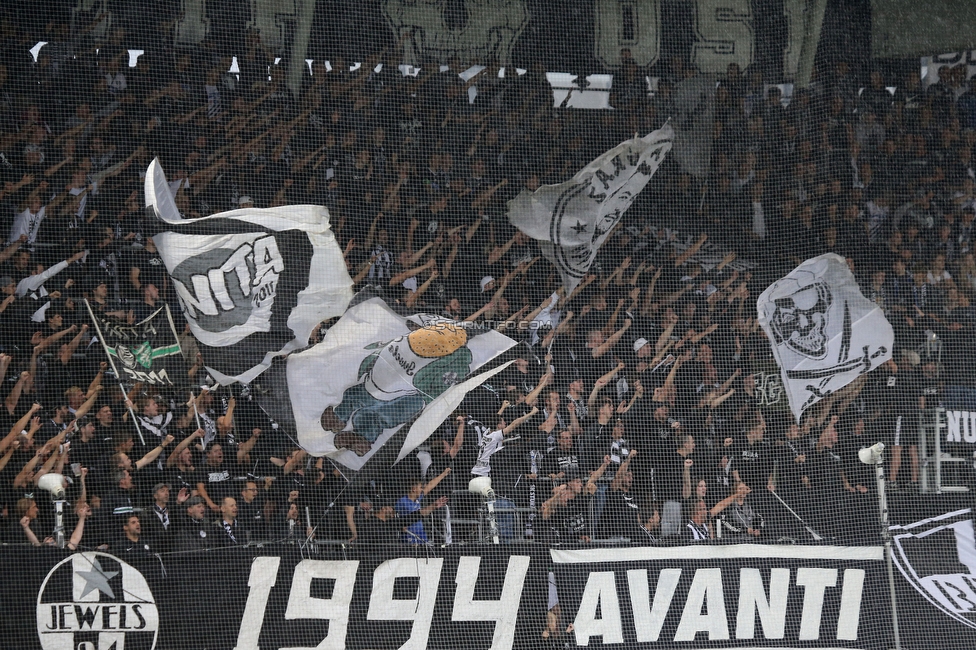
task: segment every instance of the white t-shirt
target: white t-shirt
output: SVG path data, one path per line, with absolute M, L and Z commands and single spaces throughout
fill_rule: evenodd
M 7 241 L 10 242 L 16 242 L 22 234 L 27 236 L 27 243 L 34 243 L 36 239 L 40 226 L 45 217 L 46 207 L 42 206 L 36 214 L 27 209 L 15 216 Z
M 503 430 L 496 430 L 482 436 L 479 442 L 479 452 L 477 461 L 471 471 L 472 474 L 478 476 L 488 476 L 490 473 L 490 458 L 501 449 L 504 436 Z

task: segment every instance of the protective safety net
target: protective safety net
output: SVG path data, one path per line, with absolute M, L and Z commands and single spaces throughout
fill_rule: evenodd
M 223 650 L 415 648 L 975 648 L 976 644 L 976 549 L 970 493 L 976 485 L 976 269 L 973 222 L 976 211 L 976 62 L 959 39 L 976 12 L 956 3 L 944 43 L 934 28 L 942 9 L 827 0 L 213 0 L 39 0 L 0 8 L 0 648 L 55 650 Z

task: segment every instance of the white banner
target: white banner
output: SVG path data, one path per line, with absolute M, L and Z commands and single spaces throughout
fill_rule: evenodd
M 832 252 L 804 262 L 786 276 L 770 285 L 758 298 L 758 319 L 771 344 L 775 359 L 780 367 L 791 410 L 798 421 L 805 409 L 891 358 L 894 339 L 893 331 L 880 308 L 862 295 L 854 277 L 843 258 Z
M 488 372 L 471 382 L 463 382 L 470 374 L 517 343 L 494 330 L 481 333 L 465 330 L 462 324 L 438 318 L 412 317 L 408 319 L 394 313 L 381 299 L 373 298 L 352 307 L 326 334 L 322 343 L 288 358 L 287 381 L 299 442 L 312 455 L 326 455 L 356 471 L 402 426 L 428 409 L 434 417 L 423 417 L 407 437 L 412 449 L 425 440 L 469 391 L 490 376 Z
M 508 203 L 508 216 L 511 223 L 539 243 L 543 254 L 559 269 L 566 291 L 572 291 L 589 269 L 600 247 L 653 175 L 671 148 L 674 135 L 672 127 L 667 125 L 641 138 L 633 138 L 606 152 L 564 183 L 543 186 L 534 192 L 523 191 Z
M 146 180 L 146 201 L 159 219 L 160 231 L 152 235 L 195 338 L 199 341 L 204 360 L 212 376 L 223 384 L 250 381 L 270 365 L 272 358 L 306 346 L 313 328 L 323 321 L 342 314 L 352 298 L 352 283 L 341 251 L 330 228 L 328 210 L 322 206 L 301 205 L 264 209 L 234 210 L 192 220 L 182 219 L 175 208 L 157 161 L 152 162 Z

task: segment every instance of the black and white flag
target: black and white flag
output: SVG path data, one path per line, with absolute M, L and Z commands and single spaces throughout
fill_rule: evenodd
M 277 408 L 289 407 L 300 446 L 314 456 L 325 455 L 353 470 L 358 470 L 403 426 L 410 424 L 399 454 L 400 459 L 428 438 L 457 407 L 467 393 L 507 365 L 474 375 L 477 370 L 516 344 L 513 340 L 494 330 L 466 329 L 471 323 L 460 323 L 429 314 L 417 314 L 407 317 L 396 314 L 380 298 L 372 298 L 351 307 L 340 320 L 327 331 L 321 344 L 288 356 L 285 391 L 276 394 Z
M 327 208 L 302 204 L 268 209 L 240 209 L 191 220 L 182 219 L 170 200 L 158 161 L 153 161 L 146 176 L 146 197 L 160 228 L 152 238 L 171 278 L 186 319 L 199 345 L 209 373 L 220 383 L 249 382 L 267 368 L 274 357 L 306 346 L 313 328 L 322 321 L 343 314 L 352 296 L 352 283 L 340 249 L 331 230 Z
M 582 169 L 571 179 L 560 184 L 543 186 L 534 192 L 523 191 L 508 203 L 508 216 L 511 223 L 526 234 L 539 242 L 542 253 L 559 269 L 566 291 L 572 290 L 588 271 L 600 247 L 653 175 L 671 148 L 674 135 L 672 127 L 667 124 L 660 129 L 640 138 L 633 138 L 606 152 Z
M 106 353 L 110 364 L 117 377 L 156 386 L 182 386 L 188 382 L 187 371 L 178 338 L 169 308 L 165 304 L 140 323 L 130 324 L 97 315 L 85 299 L 85 304 L 94 325 L 98 339 Z
M 780 367 L 791 410 L 798 421 L 804 410 L 821 399 L 835 392 L 891 358 L 894 339 L 893 329 L 878 306 L 863 296 L 854 277 L 843 258 L 832 252 L 804 262 L 786 276 L 770 285 L 758 298 L 758 319 L 771 344 L 775 359 Z
M 967 508 L 904 525 L 892 525 L 890 529 L 893 545 L 891 553 L 893 562 L 906 580 L 924 597 L 946 615 L 970 628 L 976 628 L 976 612 L 971 604 L 976 594 L 976 540 L 971 509 Z

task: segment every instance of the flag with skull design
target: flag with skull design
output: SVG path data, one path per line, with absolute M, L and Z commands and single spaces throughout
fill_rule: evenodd
M 805 261 L 787 275 L 769 286 L 758 298 L 758 319 L 770 342 L 775 359 L 780 367 L 791 410 L 798 422 L 803 411 L 821 399 L 835 392 L 891 358 L 894 339 L 893 329 L 878 306 L 863 296 L 852 273 L 842 257 L 829 253 Z

